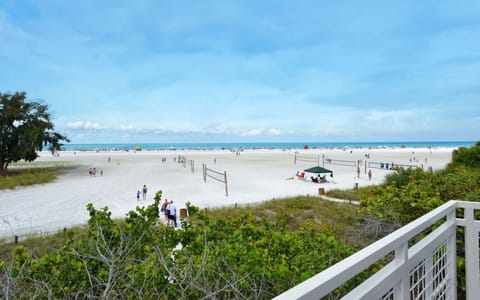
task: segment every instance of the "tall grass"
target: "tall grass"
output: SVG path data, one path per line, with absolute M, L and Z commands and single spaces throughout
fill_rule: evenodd
M 369 195 L 378 187 L 376 186 L 368 186 L 366 187 L 359 187 L 361 188 L 342 190 L 338 189 L 334 189 L 327 192 L 327 196 L 334 198 L 346 200 L 359 201 L 361 201 L 362 197 L 364 197 Z
M 16 247 L 21 246 L 28 250 L 33 256 L 40 257 L 63 246 L 69 238 L 74 238 L 78 240 L 84 239 L 87 235 L 87 229 L 83 226 L 79 226 L 68 229 L 59 230 L 43 236 L 31 235 L 21 238 L 17 245 L 10 239 L 0 239 L 0 261 L 7 259 L 8 256 L 12 255 L 13 251 Z
M 13 165 L 8 171 L 7 175 L 0 178 L 0 190 L 9 189 L 14 189 L 20 186 L 27 186 L 37 184 L 42 184 L 52 182 L 61 174 L 67 170 L 74 168 L 76 166 L 68 165 L 47 163 L 49 164 L 41 163 L 29 164 L 23 163 Z
M 264 218 L 277 223 L 285 223 L 289 229 L 295 230 L 303 226 L 309 222 L 320 224 L 323 229 L 334 234 L 339 241 L 347 243 L 352 243 L 351 234 L 359 225 L 361 221 L 361 216 L 358 212 L 358 208 L 352 205 L 327 201 L 317 197 L 312 197 L 301 196 L 293 198 L 279 199 L 256 203 L 210 209 L 207 213 L 213 217 L 228 218 L 233 218 L 245 214 L 251 214 L 259 219 Z
M 327 192 L 327 196 L 339 199 L 356 201 L 360 201 L 360 194 L 358 191 L 354 190 L 343 190 L 335 189 Z

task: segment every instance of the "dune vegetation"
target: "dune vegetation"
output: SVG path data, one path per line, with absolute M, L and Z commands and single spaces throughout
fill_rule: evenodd
M 268 201 L 252 205 L 203 210 L 188 204 L 189 217 L 182 220 L 180 231 L 165 225 L 157 205 L 162 201 L 162 191 L 157 192 L 155 204 L 129 212 L 124 220 L 113 220 L 108 208 L 87 207 L 91 218 L 84 228 L 68 229 L 46 238 L 33 238 L 21 241 L 18 245 L 3 243 L 0 249 L 0 298 L 85 298 L 128 299 L 132 298 L 181 299 L 217 298 L 222 299 L 269 299 L 294 286 L 377 239 L 451 199 L 480 201 L 480 144 L 473 147 L 460 149 L 452 154 L 452 162 L 444 171 L 426 172 L 420 169 L 400 169 L 388 177 L 384 185 L 344 192 L 359 199 L 361 206 L 333 203 L 314 197 L 301 197 Z M 362 274 L 342 288 L 346 290 L 366 275 Z M 345 292 L 339 289 L 330 296 L 334 298 Z M 459 290 L 464 285 L 459 275 Z M 371 272 L 375 272 L 378 266 L 372 266 Z
M 59 175 L 70 169 L 75 168 L 75 166 L 62 163 L 42 162 L 18 162 L 11 165 L 9 172 L 0 178 L 0 190 L 9 189 L 14 189 L 21 186 L 26 186 L 49 183 L 55 181 Z

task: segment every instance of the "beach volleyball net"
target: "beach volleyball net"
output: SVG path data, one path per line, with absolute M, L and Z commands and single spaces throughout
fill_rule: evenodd
M 175 158 L 175 161 L 182 165 L 185 168 L 187 168 L 188 165 L 188 167 L 193 174 L 195 171 L 195 161 L 191 159 L 188 159 L 184 156 L 179 155 L 178 158 Z
M 417 165 L 402 164 L 398 164 L 393 162 L 388 163 L 382 162 L 375 162 L 369 161 L 368 164 L 368 168 L 382 169 L 387 170 L 393 170 L 397 168 L 402 168 L 406 169 L 413 168 L 419 168 L 419 166 Z
M 228 197 L 228 188 L 227 173 L 226 171 L 222 172 L 221 172 L 208 168 L 206 164 L 203 164 L 203 179 L 205 183 L 207 182 L 207 178 L 210 178 L 218 182 L 224 183 L 226 196 Z
M 321 159 L 320 155 L 301 155 L 297 153 L 296 152 L 294 158 L 294 162 L 296 165 L 297 161 L 306 162 L 312 162 L 317 164 L 318 166 L 320 163 Z
M 354 167 L 356 167 L 358 163 L 358 161 L 342 160 L 327 158 L 324 161 L 325 164 L 336 165 Z
M 326 164 L 335 165 L 347 166 L 352 167 L 356 167 L 361 164 L 357 161 L 343 160 L 334 159 L 330 158 L 325 158 L 324 155 L 308 155 L 295 153 L 294 159 L 294 163 L 301 162 L 307 162 L 316 163 L 318 166 Z

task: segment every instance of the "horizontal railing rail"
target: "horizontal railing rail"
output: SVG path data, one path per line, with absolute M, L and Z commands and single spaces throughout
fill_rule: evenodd
M 344 295 L 342 299 L 456 299 L 457 276 L 456 261 L 457 246 L 456 233 L 457 226 L 465 226 L 465 246 L 467 299 L 474 299 L 474 295 L 480 295 L 479 239 L 480 221 L 474 219 L 474 210 L 480 210 L 480 203 L 452 200 L 361 250 L 349 257 L 276 297 L 275 299 L 320 299 L 328 296 L 357 275 L 365 271 L 374 264 L 378 263 L 384 265 L 381 269 Z M 457 217 L 457 209 L 463 209 L 463 218 Z M 386 257 L 390 257 L 389 262 L 385 262 Z

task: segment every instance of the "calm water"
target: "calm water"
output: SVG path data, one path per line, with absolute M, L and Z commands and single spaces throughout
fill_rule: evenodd
M 303 142 L 247 142 L 225 143 L 137 143 L 99 144 L 64 144 L 64 150 L 97 150 L 101 149 L 116 150 L 134 150 L 137 145 L 143 150 L 162 150 L 169 149 L 173 150 L 194 149 L 284 149 L 302 149 L 306 144 L 310 148 L 391 148 L 408 147 L 419 148 L 430 147 L 434 148 L 443 147 L 468 147 L 472 146 L 477 142 L 471 141 L 446 141 L 432 142 L 427 142 Z

